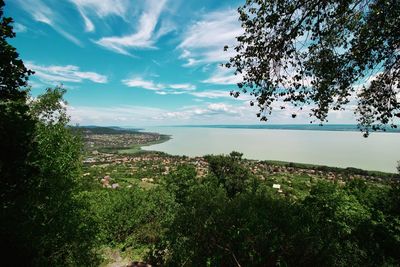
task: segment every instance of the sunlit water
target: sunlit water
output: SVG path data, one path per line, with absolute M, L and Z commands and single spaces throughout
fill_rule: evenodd
M 208 154 L 225 154 L 235 150 L 243 153 L 245 158 L 261 160 L 276 160 L 342 167 L 354 167 L 369 170 L 376 170 L 388 172 L 396 172 L 397 161 L 400 160 L 400 133 L 373 133 L 367 138 L 363 138 L 361 133 L 346 131 L 323 131 L 289 130 L 253 129 L 230 129 L 208 128 L 162 127 L 149 127 L 144 130 L 171 135 L 172 139 L 163 143 L 142 148 L 144 149 L 160 151 L 175 155 L 200 156 Z

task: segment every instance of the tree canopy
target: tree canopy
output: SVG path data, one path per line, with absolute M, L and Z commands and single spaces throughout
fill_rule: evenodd
M 33 72 L 26 68 L 15 48 L 7 40 L 15 37 L 11 18 L 3 17 L 4 2 L 0 0 L 0 166 L 0 242 L 2 249 L 0 253 L 3 266 L 88 266 L 95 263 L 96 259 L 92 252 L 93 242 L 93 224 L 91 220 L 80 215 L 86 207 L 85 202 L 77 199 L 81 162 L 81 148 L 80 138 L 72 134 L 66 126 L 69 121 L 64 105 L 63 96 L 65 92 L 64 88 L 47 89 L 45 93 L 33 99 L 29 96 L 28 78 Z
M 29 75 L 33 74 L 33 71 L 29 70 L 24 66 L 23 61 L 19 59 L 19 55 L 14 47 L 9 44 L 6 39 L 15 37 L 15 33 L 12 26 L 13 20 L 11 17 L 4 17 L 3 14 L 4 1 L 0 0 L 0 46 L 1 50 L 0 57 L 0 99 L 3 100 L 7 99 L 14 100 L 20 99 L 25 97 L 26 93 L 25 91 L 20 89 L 27 85 Z
M 243 82 L 238 84 L 239 90 L 230 93 L 237 98 L 241 92 L 250 92 L 255 98 L 260 111 L 257 116 L 265 122 L 274 109 L 285 109 L 290 106 L 294 107 L 293 116 L 310 104 L 309 115 L 322 123 L 327 121 L 329 110 L 343 110 L 352 104 L 360 127 L 367 135 L 370 129 L 376 130 L 388 125 L 396 127 L 396 117 L 400 117 L 400 53 L 400 2 L 396 0 L 301 0 L 297 1 L 285 0 L 248 0 L 238 10 L 244 33 L 237 37 L 238 44 L 233 49 L 238 53 L 224 65 L 243 75 Z

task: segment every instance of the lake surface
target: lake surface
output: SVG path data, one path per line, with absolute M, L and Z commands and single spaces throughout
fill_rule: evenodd
M 142 149 L 160 151 L 175 155 L 200 156 L 208 154 L 225 154 L 235 151 L 243 153 L 245 158 L 261 160 L 275 160 L 323 165 L 339 167 L 354 167 L 369 170 L 375 170 L 389 172 L 396 172 L 397 161 L 400 160 L 400 133 L 373 133 L 367 138 L 363 138 L 361 132 L 343 131 L 324 131 L 257 129 L 185 127 L 148 127 L 144 130 L 164 134 L 171 135 L 172 139 L 164 143 L 149 146 Z

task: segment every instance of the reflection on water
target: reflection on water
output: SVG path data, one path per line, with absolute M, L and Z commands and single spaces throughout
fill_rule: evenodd
M 164 143 L 142 148 L 148 150 L 155 150 L 164 152 L 174 155 L 201 156 L 207 154 L 214 154 L 229 153 L 234 150 L 243 153 L 245 158 L 263 160 L 277 160 L 343 167 L 354 167 L 369 170 L 376 170 L 390 172 L 396 172 L 396 165 L 400 157 L 400 135 L 396 133 L 373 133 L 367 138 L 363 138 L 361 132 L 333 131 L 323 131 L 252 129 L 223 129 L 172 127 L 149 127 L 145 130 L 171 135 L 172 139 Z

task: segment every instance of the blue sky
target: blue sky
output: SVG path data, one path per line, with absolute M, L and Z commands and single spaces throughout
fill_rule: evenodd
M 37 73 L 31 78 L 32 95 L 36 96 L 43 92 L 44 88 L 61 84 L 69 90 L 65 97 L 68 102 L 68 112 L 71 116 L 71 122 L 83 125 L 109 125 L 132 126 L 193 124 L 255 124 L 260 123 L 256 117 L 257 109 L 249 106 L 250 95 L 241 95 L 237 100 L 230 96 L 229 91 L 236 88 L 236 83 L 241 79 L 219 65 L 233 55 L 233 51 L 223 52 L 223 46 L 235 44 L 235 37 L 241 33 L 236 8 L 244 1 L 183 0 L 7 0 L 4 15 L 14 17 L 17 37 L 11 41 L 28 67 Z M 307 123 L 309 120 L 306 111 L 293 121 L 290 110 L 282 111 L 277 110 L 270 118 L 270 123 Z M 333 112 L 329 118 L 332 123 L 354 123 L 352 112 Z

